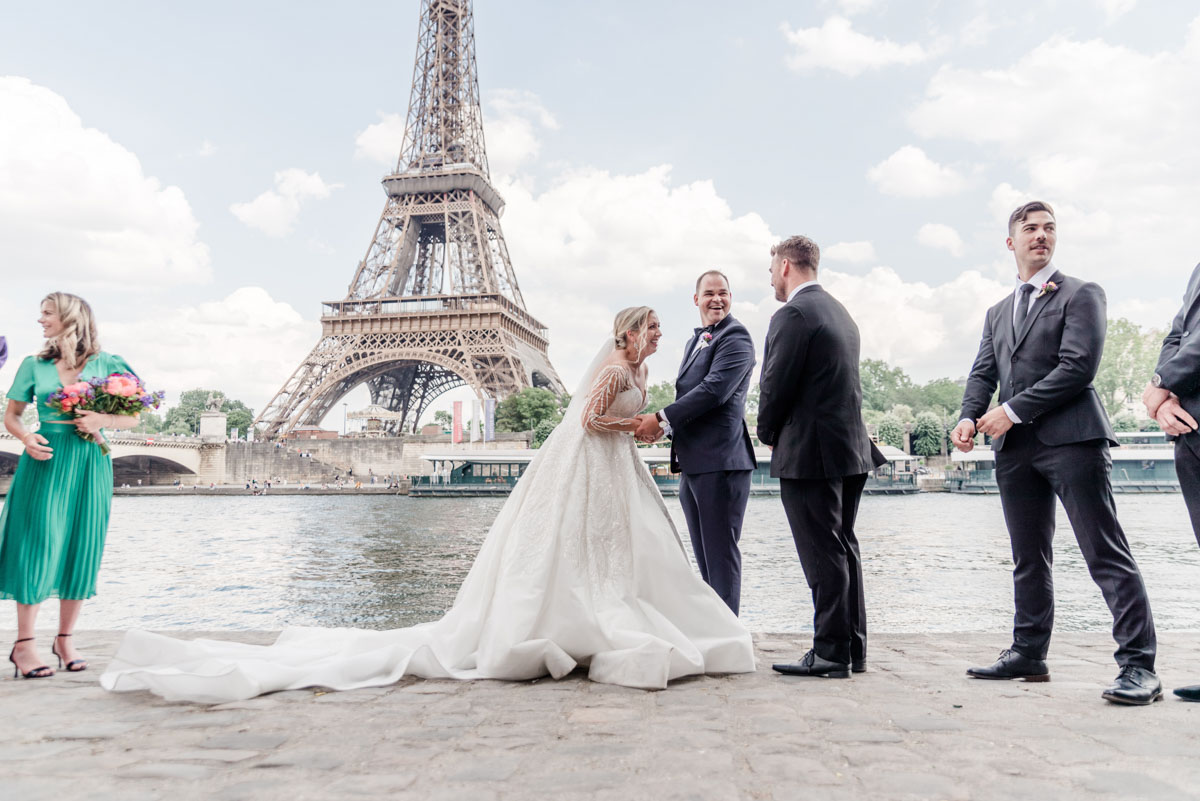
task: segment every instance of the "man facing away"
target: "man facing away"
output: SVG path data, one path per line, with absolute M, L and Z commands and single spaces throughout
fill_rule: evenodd
M 987 311 L 980 348 L 967 382 L 960 421 L 950 436 L 958 449 L 971 451 L 977 431 L 992 436 L 1000 498 L 1012 546 L 1015 607 L 1013 643 L 992 665 L 968 669 L 970 677 L 1048 681 L 1047 653 L 1053 624 L 1052 546 L 1055 524 L 1055 496 L 1061 500 L 1091 574 L 1113 614 L 1119 676 L 1102 696 L 1115 703 L 1144 705 L 1161 698 L 1161 684 L 1154 672 L 1156 638 L 1149 602 L 1141 576 L 1117 517 L 1111 486 L 1109 445 L 1117 445 L 1104 409 L 1092 385 L 1102 354 L 1106 330 L 1106 299 L 1100 286 L 1059 273 L 1051 263 L 1058 231 L 1050 205 L 1036 200 L 1017 208 L 1009 218 L 1007 246 L 1014 254 L 1019 275 L 1015 291 Z M 999 405 L 988 411 L 990 399 L 999 386 Z
M 1182 304 L 1163 343 L 1155 371 L 1143 395 L 1143 401 L 1149 414 L 1175 442 L 1174 463 L 1195 536 L 1200 542 L 1200 434 L 1197 430 L 1197 420 L 1200 416 L 1200 265 L 1196 265 L 1188 282 Z M 1200 701 L 1200 685 L 1175 688 L 1174 694 L 1190 701 Z
M 740 535 L 750 490 L 751 474 L 757 465 L 744 417 L 748 388 L 755 361 L 753 342 L 747 329 L 729 314 L 732 298 L 727 276 L 712 269 L 698 277 L 693 301 L 699 310 L 701 324 L 685 348 L 676 383 L 676 400 L 656 414 L 641 415 L 636 437 L 645 441 L 656 441 L 667 427 L 671 436 L 671 471 L 681 473 L 679 494 L 700 575 L 737 615 L 739 610 L 741 581 Z
M 814 604 L 814 646 L 798 662 L 773 665 L 773 669 L 784 674 L 844 678 L 866 669 L 866 619 L 861 558 L 854 528 L 859 502 L 869 471 L 886 461 L 870 441 L 861 415 L 860 340 L 858 328 L 844 307 L 817 283 L 820 252 L 815 241 L 796 235 L 772 247 L 770 273 L 776 299 L 786 303 L 772 316 L 766 340 L 760 388 L 757 434 L 762 443 L 772 447 L 771 475 L 779 478 L 782 502 Z

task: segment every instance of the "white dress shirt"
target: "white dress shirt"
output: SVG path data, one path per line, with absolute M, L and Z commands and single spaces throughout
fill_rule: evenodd
M 1017 303 L 1021 298 L 1021 287 L 1026 284 L 1033 286 L 1035 290 L 1028 294 L 1028 306 L 1025 313 L 1029 314 L 1036 300 L 1038 292 L 1043 285 L 1049 281 L 1051 276 L 1055 273 L 1057 268 L 1051 263 L 1036 273 L 1027 281 L 1021 281 L 1019 275 L 1014 287 L 1013 326 L 1016 322 Z M 1007 402 L 1001 405 L 1012 424 L 1019 424 L 1023 422 Z M 968 422 L 976 422 L 963 418 Z

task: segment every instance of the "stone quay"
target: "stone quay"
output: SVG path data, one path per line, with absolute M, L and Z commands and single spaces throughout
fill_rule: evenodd
M 1100 700 L 1100 691 L 1115 676 L 1111 640 L 1103 633 L 1059 633 L 1052 644 L 1049 684 L 968 680 L 965 668 L 990 661 L 1004 643 L 1004 633 L 875 635 L 867 673 L 845 680 L 782 677 L 769 664 L 799 657 L 808 645 L 804 634 L 756 635 L 759 669 L 755 674 L 684 679 L 657 693 L 591 683 L 582 673 L 530 682 L 404 680 L 392 686 L 347 692 L 296 690 L 218 706 L 167 703 L 147 693 L 109 694 L 96 681 L 120 640 L 120 632 L 82 631 L 76 639 L 91 663 L 89 671 L 41 680 L 0 680 L 5 735 L 0 742 L 0 798 L 13 801 L 199 799 L 255 801 L 374 798 L 429 801 L 590 800 L 921 799 L 1070 801 L 1074 799 L 1190 799 L 1200 797 L 1200 705 L 1168 698 L 1147 708 L 1118 707 Z M 1167 688 L 1200 680 L 1200 633 L 1164 632 L 1159 669 Z M 176 637 L 210 636 L 265 644 L 275 636 L 265 632 L 173 632 Z M 46 654 L 51 631 L 40 638 Z

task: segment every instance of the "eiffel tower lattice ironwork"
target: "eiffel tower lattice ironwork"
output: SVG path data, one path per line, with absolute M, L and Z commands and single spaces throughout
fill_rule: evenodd
M 502 398 L 527 386 L 541 386 L 563 394 L 563 385 L 547 358 L 547 329 L 527 311 L 498 221 L 504 202 L 491 183 L 484 141 L 475 56 L 471 0 L 423 0 L 415 68 L 402 150 L 396 171 L 382 180 L 387 199 L 366 257 L 358 266 L 344 300 L 324 303 L 321 340 L 254 422 L 263 436 L 279 437 L 301 424 L 316 425 L 349 390 L 366 382 L 373 402 L 404 416 L 397 428 L 412 431 L 430 402 L 449 389 L 466 384 L 480 397 Z

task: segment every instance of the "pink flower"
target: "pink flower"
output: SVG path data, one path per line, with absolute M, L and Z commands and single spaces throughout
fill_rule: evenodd
M 75 397 L 85 393 L 91 388 L 89 382 L 78 382 L 65 386 L 62 391 L 66 394 Z
M 125 376 L 115 375 L 107 380 L 104 389 L 108 394 L 123 397 L 132 397 L 140 394 L 140 388 L 137 381 Z

